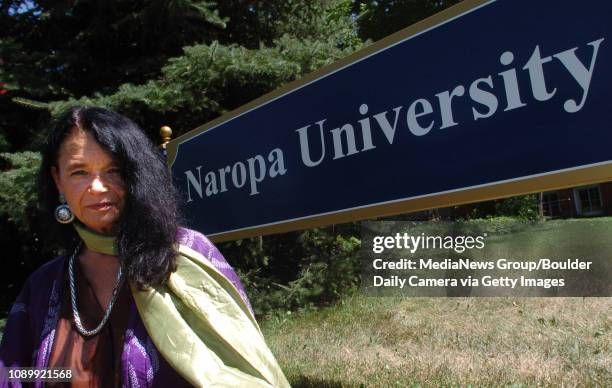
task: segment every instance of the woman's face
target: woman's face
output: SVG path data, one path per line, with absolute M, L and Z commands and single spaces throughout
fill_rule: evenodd
M 74 214 L 84 225 L 93 230 L 105 234 L 116 233 L 116 226 L 124 206 L 125 192 L 125 185 L 121 173 L 120 167 L 110 154 L 99 145 L 90 132 L 74 128 L 60 146 L 57 161 L 57 165 L 53 167 L 51 172 L 59 193 L 63 194 L 70 208 Z

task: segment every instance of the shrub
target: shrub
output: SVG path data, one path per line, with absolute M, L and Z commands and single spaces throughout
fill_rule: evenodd
M 318 305 L 331 303 L 343 295 L 356 289 L 359 283 L 359 249 L 360 245 L 358 224 L 347 224 L 334 228 L 318 228 L 266 237 L 242 240 L 221 244 L 220 247 L 228 259 L 240 273 L 257 314 L 264 314 L 274 310 L 291 310 L 303 308 L 312 308 Z

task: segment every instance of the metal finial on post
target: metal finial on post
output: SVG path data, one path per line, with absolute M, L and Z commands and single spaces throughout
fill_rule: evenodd
M 165 150 L 166 148 L 167 143 L 171 140 L 172 135 L 172 131 L 170 127 L 168 126 L 162 126 L 160 129 L 160 135 L 162 139 L 162 143 L 160 146 L 161 149 Z

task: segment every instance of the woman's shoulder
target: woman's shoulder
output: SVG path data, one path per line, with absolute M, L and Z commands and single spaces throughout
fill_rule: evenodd
M 47 303 L 52 288 L 63 276 L 64 265 L 66 257 L 64 256 L 59 256 L 45 263 L 29 275 L 22 287 L 20 295 L 20 298 L 39 302 L 43 299 L 47 299 Z
M 253 311 L 243 285 L 242 284 L 239 277 L 220 251 L 217 248 L 205 235 L 197 231 L 182 227 L 180 227 L 178 233 L 178 240 L 179 244 L 186 246 L 199 253 L 207 260 L 228 279 L 232 282 L 251 311 Z
M 196 251 L 201 253 L 208 258 L 212 252 L 210 251 L 218 251 L 212 242 L 203 234 L 201 232 L 183 227 L 179 227 L 178 234 L 178 240 L 179 244 L 186 246 Z
M 66 256 L 58 256 L 46 262 L 37 269 L 28 277 L 27 282 L 33 284 L 37 287 L 42 284 L 56 279 L 58 275 L 62 273 L 66 258 Z
M 219 250 L 205 235 L 197 231 L 181 227 L 179 230 L 178 236 L 179 244 L 183 245 L 199 253 L 216 267 L 220 271 L 234 282 L 238 283 L 238 278 L 233 269 Z
M 9 313 L 9 316 L 22 312 L 29 312 L 35 314 L 46 312 L 48 305 L 52 299 L 56 299 L 59 292 L 58 282 L 63 278 L 63 274 L 65 259 L 64 255 L 53 259 L 45 263 L 28 276 L 23 285 L 20 292 Z

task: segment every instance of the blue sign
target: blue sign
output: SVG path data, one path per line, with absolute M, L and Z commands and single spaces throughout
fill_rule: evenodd
M 575 2 L 498 0 L 494 1 L 466 1 L 312 75 L 171 142 L 168 147 L 172 171 L 186 203 L 186 212 L 191 226 L 220 240 L 460 203 L 612 179 L 612 2 L 602 1 L 579 4 Z

